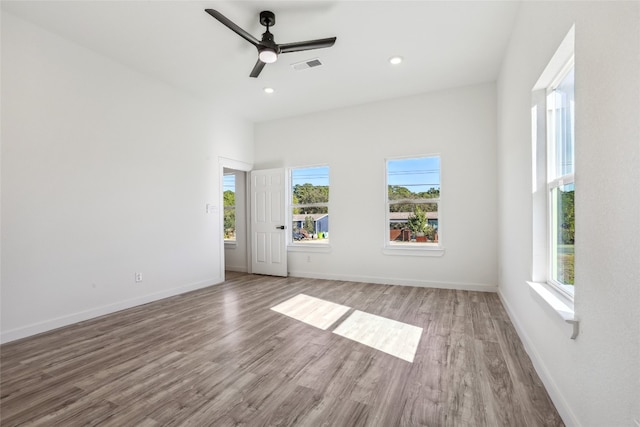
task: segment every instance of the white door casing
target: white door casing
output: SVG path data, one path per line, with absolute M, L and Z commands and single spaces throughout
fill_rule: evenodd
M 284 169 L 254 170 L 251 174 L 251 256 L 252 273 L 287 277 L 286 227 L 285 196 L 285 174 Z
M 225 281 L 225 246 L 223 237 L 224 231 L 224 189 L 223 185 L 224 179 L 224 169 L 226 168 L 246 172 L 247 179 L 253 165 L 249 163 L 223 157 L 219 157 L 219 183 L 220 197 L 218 202 L 219 210 L 219 234 L 218 239 L 220 243 L 220 269 L 221 281 Z M 250 236 L 249 229 L 250 225 L 248 217 L 249 215 L 247 204 L 249 203 L 248 196 L 247 181 L 245 187 L 242 192 L 245 194 L 243 201 L 245 208 L 245 213 L 242 225 L 245 229 L 245 239 L 242 243 L 245 253 L 243 257 L 245 260 L 246 271 L 250 270 L 249 259 L 249 242 Z

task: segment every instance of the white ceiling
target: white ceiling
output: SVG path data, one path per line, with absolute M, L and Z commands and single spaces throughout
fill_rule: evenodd
M 196 1 L 2 1 L 3 9 L 134 69 L 254 121 L 264 121 L 430 91 L 496 80 L 502 57 L 507 45 L 519 5 L 517 1 Z M 267 65 L 257 79 L 248 77 L 258 57 L 254 47 L 203 11 L 213 7 L 260 40 L 264 28 L 258 22 L 259 11 L 270 10 L 276 14 L 276 25 L 270 29 L 278 44 L 336 36 L 337 40 L 332 48 L 281 55 L 276 63 Z M 324 66 L 300 71 L 293 70 L 290 64 L 319 57 Z M 395 55 L 405 57 L 401 65 L 391 66 L 387 59 Z M 276 92 L 270 95 L 263 93 L 263 87 L 273 87 Z

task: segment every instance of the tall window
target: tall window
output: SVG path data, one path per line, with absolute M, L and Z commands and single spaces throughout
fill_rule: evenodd
M 547 92 L 547 175 L 549 234 L 549 281 L 567 293 L 573 296 L 574 274 L 575 212 L 574 202 L 575 192 L 574 174 L 575 170 L 574 162 L 575 128 L 574 68 L 572 60 L 558 76 Z
M 225 172 L 223 180 L 223 193 L 224 215 L 224 240 L 227 242 L 236 242 L 236 203 L 235 197 L 236 193 L 236 179 L 235 174 L 226 174 Z
M 329 166 L 320 166 L 319 167 L 297 168 L 291 170 L 290 180 L 291 184 L 290 203 L 292 218 L 292 233 L 291 238 L 294 243 L 325 244 L 329 243 Z
M 387 161 L 387 209 L 388 245 L 409 246 L 437 246 L 439 242 L 438 228 L 439 224 L 440 184 L 440 156 L 394 159 Z

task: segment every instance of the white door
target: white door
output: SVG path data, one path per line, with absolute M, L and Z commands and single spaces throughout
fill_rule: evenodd
M 285 208 L 285 176 L 284 169 L 251 171 L 251 237 L 252 273 L 287 277 L 286 233 L 288 232 L 285 221 L 286 217 Z

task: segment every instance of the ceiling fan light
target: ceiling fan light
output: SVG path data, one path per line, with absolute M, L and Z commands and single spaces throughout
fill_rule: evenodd
M 275 51 L 271 49 L 264 49 L 259 52 L 259 60 L 267 64 L 271 63 L 276 62 L 277 58 L 277 55 Z

